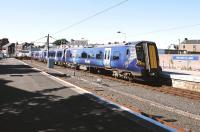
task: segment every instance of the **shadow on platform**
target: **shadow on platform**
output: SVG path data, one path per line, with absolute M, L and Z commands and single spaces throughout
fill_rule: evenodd
M 26 73 L 40 72 L 31 68 L 33 67 L 31 67 L 27 65 L 0 65 L 0 75 L 5 74 L 10 74 L 10 75 L 14 74 L 18 75 L 16 74 L 26 74 L 24 73 L 28 74 Z
M 7 83 L 12 82 L 8 80 L 2 79 L 0 81 L 0 131 L 4 132 L 11 132 L 15 131 L 24 132 L 40 131 L 41 132 L 45 131 L 61 132 L 65 131 L 69 132 L 92 131 L 90 132 L 103 131 L 113 131 L 117 132 L 119 131 L 123 132 L 136 131 L 150 131 L 137 124 L 128 120 L 117 113 L 101 105 L 89 100 L 83 95 L 70 96 L 69 98 L 64 99 L 58 96 L 50 95 L 45 95 L 41 94 L 44 93 L 61 90 L 63 87 L 50 90 L 51 89 L 44 90 L 40 92 L 30 92 L 22 90 L 6 85 Z

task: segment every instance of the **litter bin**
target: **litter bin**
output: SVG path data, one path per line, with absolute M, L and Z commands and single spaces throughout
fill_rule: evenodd
M 47 65 L 48 68 L 54 68 L 54 59 L 50 58 L 48 58 Z

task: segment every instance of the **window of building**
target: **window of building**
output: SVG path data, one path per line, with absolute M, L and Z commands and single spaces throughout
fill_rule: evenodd
M 113 54 L 113 60 L 118 60 L 120 56 L 120 52 L 119 51 L 115 51 Z
M 185 45 L 183 45 L 183 49 L 185 49 Z

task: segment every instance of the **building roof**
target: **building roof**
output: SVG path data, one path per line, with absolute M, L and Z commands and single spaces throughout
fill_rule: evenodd
M 200 44 L 200 40 L 183 40 L 185 41 L 181 42 L 181 44 Z

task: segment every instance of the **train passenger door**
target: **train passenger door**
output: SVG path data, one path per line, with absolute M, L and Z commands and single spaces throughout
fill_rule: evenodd
M 111 48 L 105 48 L 104 57 L 104 66 L 110 68 L 111 52 Z

